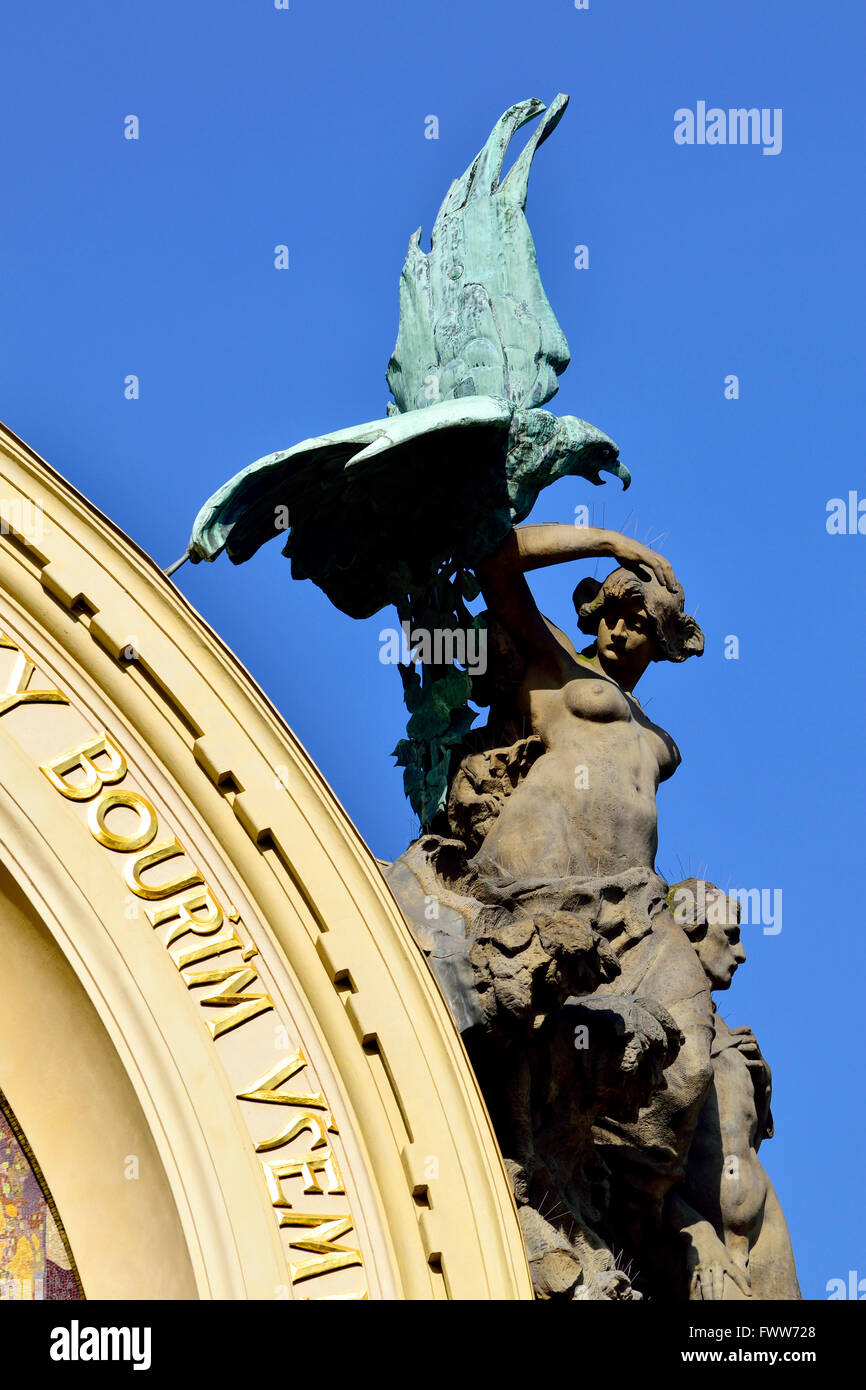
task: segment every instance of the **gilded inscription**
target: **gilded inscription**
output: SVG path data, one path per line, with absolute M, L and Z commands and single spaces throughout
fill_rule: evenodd
M 59 794 L 72 803 L 86 803 L 86 823 L 94 841 L 114 853 L 127 856 L 120 872 L 132 895 L 150 905 L 142 910 L 152 930 L 167 928 L 162 943 L 188 990 L 196 990 L 200 1007 L 217 1013 L 203 1019 L 214 1042 L 275 1007 L 252 963 L 259 952 L 235 908 L 224 909 L 176 836 L 160 832 L 159 812 L 143 794 L 124 784 L 130 769 L 123 751 L 106 730 L 38 765 L 42 774 Z M 329 1137 L 339 1131 L 323 1093 L 303 1087 L 307 1058 L 297 1047 L 236 1095 L 239 1102 L 282 1107 L 275 1133 L 254 1143 L 256 1154 L 273 1153 L 306 1135 L 309 1152 L 259 1161 L 279 1228 L 291 1232 L 290 1248 L 311 1256 L 305 1260 L 286 1260 L 292 1285 L 363 1263 L 359 1249 L 343 1240 L 354 1227 L 350 1212 L 316 1213 L 296 1209 L 286 1190 L 322 1197 L 345 1196 L 345 1186 Z M 31 687 L 37 667 L 6 634 L 1 634 L 0 646 L 17 654 L 0 703 L 0 716 L 23 703 L 70 704 L 61 689 Z M 175 860 L 183 861 L 165 882 L 153 873 Z M 324 1297 L 367 1298 L 363 1291 Z M 222 959 L 239 952 L 240 964 Z

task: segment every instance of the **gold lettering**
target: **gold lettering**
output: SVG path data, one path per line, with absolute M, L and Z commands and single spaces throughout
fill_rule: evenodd
M 122 780 L 127 771 L 126 761 L 122 753 L 106 732 L 99 737 L 71 750 L 57 759 L 40 765 L 40 769 L 52 785 L 66 797 L 75 800 L 88 800 L 97 795 L 106 784 L 113 784 Z M 79 767 L 85 772 L 85 781 L 81 783 L 68 782 L 66 775 Z M 95 765 L 95 758 L 103 753 L 111 759 L 108 769 L 101 769 Z
M 307 1066 L 307 1061 L 301 1049 L 297 1049 L 288 1059 L 284 1059 L 255 1083 L 249 1092 L 238 1094 L 238 1099 L 264 1103 L 309 1107 L 327 1110 L 329 1105 L 321 1093 L 281 1092 L 277 1088 Z M 312 1122 L 317 1121 L 322 1135 L 319 1144 L 326 1142 L 322 1119 L 316 1116 L 306 1115 L 299 1120 L 292 1119 L 272 1137 L 257 1144 L 256 1152 L 266 1152 L 281 1147 L 306 1128 L 312 1129 Z M 337 1134 L 338 1128 L 333 1115 L 329 1113 L 325 1122 L 328 1130 Z
M 191 965 L 221 954 L 234 950 L 242 950 L 244 944 L 233 926 L 229 930 L 229 936 L 213 938 L 206 944 L 196 948 L 186 950 L 170 949 L 169 954 L 181 973 Z
M 146 908 L 144 913 L 154 928 L 174 919 L 178 922 L 167 937 L 166 946 L 170 945 L 180 937 L 191 931 L 199 935 L 209 935 L 219 930 L 224 921 L 222 909 L 207 887 L 190 889 L 176 902 L 151 910 Z M 200 919 L 192 914 L 203 909 L 207 915 Z
M 220 988 L 199 1001 L 202 1007 L 231 1008 L 231 1012 L 223 1020 L 205 1020 L 214 1040 L 236 1027 L 272 1008 L 273 1004 L 267 994 L 246 994 L 242 992 L 259 979 L 256 970 L 250 967 L 241 968 L 229 967 L 224 969 L 191 973 L 182 971 L 182 976 L 189 989 L 216 983 Z
M 312 1145 L 314 1149 L 328 1143 L 326 1134 L 326 1118 L 316 1114 L 305 1114 L 294 1121 L 289 1121 L 285 1127 L 269 1139 L 259 1142 L 256 1146 L 256 1153 L 268 1152 L 283 1146 L 306 1130 L 313 1134 L 318 1134 Z M 337 1133 L 337 1127 L 332 1116 L 328 1116 L 330 1123 L 327 1128 Z
M 143 796 L 133 791 L 104 792 L 97 802 L 92 803 L 88 810 L 88 823 L 91 833 L 98 842 L 106 847 L 119 852 L 127 852 L 143 848 L 153 840 L 158 828 L 158 820 L 155 810 Z M 138 814 L 141 828 L 133 835 L 120 835 L 108 828 L 105 818 L 111 809 L 123 806 Z
M 186 853 L 175 837 L 158 843 L 152 850 L 133 861 L 128 862 L 124 870 L 124 878 L 131 891 L 140 897 L 151 901 L 165 898 L 173 894 L 204 883 L 201 876 L 196 869 L 185 875 L 181 874 L 169 882 L 156 886 L 149 886 L 142 881 L 141 875 L 148 869 Z
M 68 699 L 59 689 L 29 690 L 30 682 L 35 672 L 35 665 L 6 633 L 1 633 L 0 638 L 0 648 L 15 651 L 17 655 L 5 693 L 0 699 L 0 715 L 23 703 L 69 703 Z
M 137 897 L 159 904 L 144 911 L 153 928 L 173 923 L 165 944 L 188 989 L 213 986 L 199 1001 L 201 1007 L 225 1010 L 223 1018 L 204 1020 L 213 1040 L 274 1007 L 267 992 L 249 993 L 250 987 L 260 981 L 256 969 L 246 964 L 258 951 L 251 940 L 244 941 L 233 926 L 241 921 L 236 909 L 229 910 L 230 934 L 217 935 L 225 921 L 223 910 L 194 865 L 159 886 L 145 883 L 146 872 L 187 853 L 175 836 L 128 860 L 123 871 L 126 884 Z M 288 1264 L 292 1284 L 363 1263 L 359 1249 L 339 1242 L 354 1228 L 351 1214 L 317 1214 L 294 1211 L 280 1184 L 294 1178 L 302 1180 L 304 1194 L 345 1196 L 344 1181 L 329 1145 L 328 1134 L 339 1130 L 322 1093 L 280 1089 L 309 1064 L 300 1047 L 258 1078 L 238 1099 L 259 1103 L 304 1107 L 304 1113 L 291 1117 L 276 1134 L 256 1144 L 257 1154 L 283 1147 L 307 1131 L 311 1137 L 311 1152 L 300 1158 L 261 1162 L 281 1228 L 301 1228 L 290 1242 L 292 1249 L 310 1252 L 313 1258 Z M 115 851 L 133 853 L 151 846 L 159 827 L 157 812 L 144 796 L 134 791 L 106 791 L 125 777 L 129 769 L 123 752 L 106 732 L 39 766 L 48 780 L 66 799 L 91 802 L 87 816 L 90 832 L 99 843 Z M 60 690 L 29 690 L 35 666 L 5 634 L 0 634 L 0 647 L 19 653 L 5 695 L 0 695 L 0 715 L 24 702 L 70 703 Z M 138 814 L 139 826 L 133 833 L 122 835 L 108 828 L 108 813 L 121 806 Z M 244 965 L 193 971 L 187 967 L 239 950 Z M 188 950 L 171 950 L 173 943 L 188 933 L 211 939 Z M 338 1298 L 368 1298 L 367 1292 L 335 1295 Z M 77 769 L 84 775 L 81 781 L 69 780 Z M 95 759 L 108 759 L 101 768 Z
M 19 652 L 6 688 L 6 694 L 0 697 L 0 714 L 6 714 L 7 710 L 15 709 L 15 705 L 68 705 L 67 696 L 57 689 L 47 689 L 47 691 L 33 691 L 29 689 L 36 667 L 6 632 L 0 632 L 0 647 L 9 652 Z
M 237 1098 L 251 1101 L 326 1109 L 328 1104 L 321 1093 L 283 1092 L 276 1090 L 308 1065 L 307 1060 L 299 1047 L 288 1059 L 278 1062 L 276 1066 L 256 1081 L 248 1092 L 242 1093 Z
M 288 1212 L 281 1215 L 280 1226 L 313 1227 L 313 1233 L 307 1238 L 290 1241 L 293 1248 L 312 1252 L 322 1257 L 297 1264 L 289 1261 L 289 1270 L 293 1284 L 338 1269 L 362 1264 L 360 1252 L 355 1248 L 335 1243 L 339 1238 L 346 1235 L 352 1228 L 353 1224 L 350 1214 L 333 1218 L 324 1215 Z
M 345 1194 L 343 1180 L 331 1151 L 327 1150 L 324 1154 L 306 1156 L 302 1159 L 278 1161 L 263 1161 L 262 1165 L 274 1208 L 291 1208 L 292 1204 L 285 1196 L 280 1185 L 282 1181 L 295 1177 L 302 1177 L 304 1184 L 304 1192 L 331 1195 Z M 324 1189 L 318 1179 L 318 1174 L 324 1174 L 326 1182 Z M 294 1223 L 281 1221 L 281 1225 Z

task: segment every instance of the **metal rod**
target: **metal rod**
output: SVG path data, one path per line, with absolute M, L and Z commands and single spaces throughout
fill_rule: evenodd
M 170 577 L 190 558 L 189 553 L 189 549 L 180 558 L 164 570 L 165 576 Z

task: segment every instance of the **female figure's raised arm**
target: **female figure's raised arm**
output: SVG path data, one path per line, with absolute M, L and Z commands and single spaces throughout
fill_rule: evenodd
M 616 532 L 594 527 L 551 523 L 522 526 L 511 532 L 501 547 L 477 567 L 477 575 L 488 608 L 501 620 L 521 645 L 527 654 L 556 675 L 562 668 L 563 651 L 537 607 L 525 577 L 527 571 L 575 560 L 598 558 L 615 558 L 626 568 L 647 569 L 661 585 L 673 590 L 677 584 L 668 561 L 636 540 Z

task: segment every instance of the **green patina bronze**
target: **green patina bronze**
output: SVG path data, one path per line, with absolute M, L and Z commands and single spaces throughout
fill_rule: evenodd
M 452 185 L 438 213 L 427 254 L 420 249 L 420 228 L 411 239 L 400 282 L 400 324 L 386 378 L 394 398 L 385 418 L 304 441 L 247 466 L 209 499 L 196 518 L 188 548 L 192 561 L 213 560 L 224 550 L 235 564 L 247 561 L 266 540 L 282 534 L 294 579 L 312 579 L 344 613 L 362 619 L 393 603 L 401 620 L 426 631 L 477 628 L 482 621 L 465 607 L 479 591 L 471 571 L 531 510 L 541 489 L 568 473 L 600 484 L 602 470 L 630 482 L 614 443 L 593 426 L 573 416 L 557 417 L 542 408 L 552 397 L 569 359 L 568 345 L 544 291 L 525 211 L 529 174 L 536 149 L 557 125 L 569 99 L 559 94 L 547 110 L 537 99 L 519 103 L 503 114 L 477 158 Z M 405 791 L 424 828 L 431 824 L 444 803 L 450 762 L 477 714 L 470 706 L 472 677 L 455 665 L 400 666 L 410 720 L 394 755 L 404 770 Z M 514 132 L 540 114 L 543 118 L 506 177 L 498 180 Z

